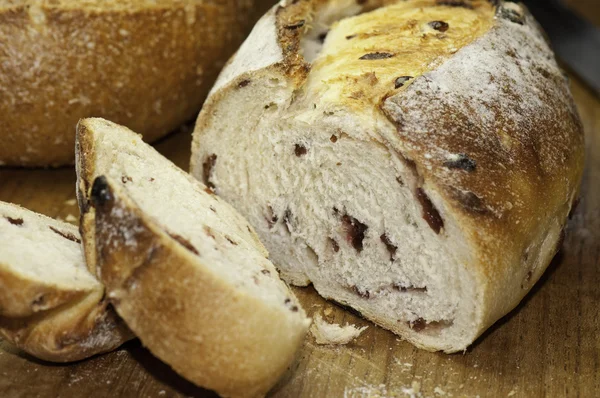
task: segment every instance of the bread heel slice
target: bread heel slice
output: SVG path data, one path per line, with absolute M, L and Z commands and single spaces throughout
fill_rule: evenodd
M 104 298 L 104 287 L 86 269 L 79 233 L 75 226 L 57 221 L 11 204 L 0 202 L 0 235 L 4 237 L 0 248 L 0 335 L 19 348 L 39 359 L 55 362 L 67 362 L 76 361 L 113 350 L 133 337 L 130 331 L 118 317 Z
M 220 75 L 197 120 L 192 146 L 191 173 L 239 211 L 255 228 L 285 280 L 294 285 L 312 284 L 321 295 L 358 310 L 362 315 L 423 349 L 451 353 L 465 350 L 492 324 L 515 308 L 541 276 L 558 250 L 561 236 L 581 183 L 584 163 L 584 133 L 568 84 L 538 24 L 521 3 L 510 1 L 459 1 L 407 0 L 401 1 L 308 0 L 279 2 L 260 21 Z
M 200 386 L 211 389 L 226 397 L 262 397 L 276 382 L 289 366 L 302 343 L 310 323 L 294 295 L 280 279 L 264 248 L 256 238 L 255 232 L 235 210 L 221 200 L 207 187 L 199 183 L 159 154 L 128 129 L 101 119 L 84 119 L 79 124 L 77 137 L 79 150 L 78 173 L 86 190 L 80 191 L 89 205 L 83 235 L 94 238 L 95 253 L 87 253 L 95 259 L 98 275 L 106 286 L 109 300 L 130 328 L 150 351 L 184 377 Z

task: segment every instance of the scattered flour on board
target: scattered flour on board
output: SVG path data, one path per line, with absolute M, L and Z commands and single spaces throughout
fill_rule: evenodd
M 420 391 L 421 387 L 420 382 L 416 381 L 413 381 L 410 388 L 402 388 L 402 392 L 411 398 L 421 397 L 422 395 Z
M 350 388 L 347 387 L 344 391 L 344 398 L 401 398 L 405 397 L 414 398 L 418 398 L 423 397 L 421 390 L 421 384 L 417 381 L 413 381 L 410 387 L 401 387 L 397 389 L 390 389 L 384 384 L 379 385 L 365 386 Z

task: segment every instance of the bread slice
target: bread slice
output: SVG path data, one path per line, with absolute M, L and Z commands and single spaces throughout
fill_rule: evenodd
M 424 349 L 452 352 L 465 350 L 483 331 L 517 305 L 543 273 L 560 245 L 561 233 L 578 192 L 584 161 L 583 129 L 566 81 L 538 25 L 523 5 L 513 2 L 479 0 L 452 1 L 418 0 L 397 1 L 310 0 L 281 2 L 259 21 L 255 29 L 223 71 L 196 123 L 191 164 L 193 176 L 206 183 L 251 221 L 286 281 L 300 286 L 312 283 L 321 295 L 353 307 L 368 318 Z
M 168 161 L 130 130 L 102 119 L 80 120 L 77 131 L 77 162 L 79 197 L 83 212 L 82 231 L 89 261 L 96 264 L 98 275 L 107 287 L 109 300 L 146 347 L 180 374 L 200 386 L 215 390 L 223 396 L 248 397 L 264 395 L 288 367 L 302 343 L 310 323 L 294 295 L 281 280 L 252 228 L 233 208 L 216 196 L 214 192 Z
M 0 146 L 0 165 L 23 166 L 56 166 L 74 163 L 74 128 L 80 117 L 101 116 L 130 126 L 143 135 L 147 141 L 153 141 L 173 131 L 196 116 L 221 67 L 242 40 L 254 19 L 255 0 L 84 0 L 0 0 L 0 108 L 3 142 Z
M 111 309 L 104 297 L 104 288 L 86 268 L 79 232 L 74 226 L 60 222 L 11 204 L 0 202 L 0 235 L 2 242 L 0 246 L 0 335 L 21 349 L 40 359 L 56 362 L 75 361 L 113 350 L 132 337 L 131 333 Z

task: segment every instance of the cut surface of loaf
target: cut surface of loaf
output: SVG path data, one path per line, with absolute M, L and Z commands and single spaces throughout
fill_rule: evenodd
M 58 166 L 73 163 L 74 127 L 81 117 L 102 116 L 129 125 L 144 135 L 146 141 L 153 141 L 173 131 L 196 115 L 207 92 L 223 63 L 242 39 L 253 15 L 254 2 L 250 0 L 224 0 L 216 1 L 188 0 L 58 0 L 1 0 L 0 8 L 0 114 L 4 115 L 2 129 L 3 143 L 0 147 L 0 165 L 21 166 Z
M 57 362 L 75 361 L 115 349 L 132 336 L 103 300 L 104 288 L 86 268 L 79 232 L 76 227 L 49 218 L 11 204 L 0 202 L 0 304 L 0 334 L 9 341 L 30 354 L 41 359 Z
M 537 25 L 524 6 L 513 2 L 412 0 L 355 2 L 348 0 L 281 2 L 260 20 L 244 44 L 222 72 L 196 123 L 191 166 L 193 176 L 210 185 L 252 223 L 287 282 L 299 285 L 313 284 L 321 295 L 353 307 L 368 318 L 424 349 L 454 352 L 466 349 L 485 329 L 516 306 L 542 274 L 559 247 L 561 234 L 578 191 L 583 169 L 583 131 L 567 83 Z
M 265 250 L 248 222 L 211 190 L 174 165 L 128 129 L 102 119 L 86 119 L 79 122 L 77 136 L 79 201 L 84 210 L 82 228 L 85 241 L 93 239 L 95 247 L 89 246 L 88 258 L 107 287 L 109 298 L 128 325 L 149 349 L 183 376 L 201 386 L 212 389 L 225 396 L 257 396 L 265 394 L 290 364 L 308 329 L 309 321 L 294 295 L 280 279 Z

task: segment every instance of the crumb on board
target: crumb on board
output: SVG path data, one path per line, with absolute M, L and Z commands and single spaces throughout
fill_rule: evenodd
M 70 214 L 68 214 L 64 220 L 70 223 L 76 223 L 78 220 L 74 215 Z
M 77 202 L 76 203 L 76 199 L 70 199 L 65 201 L 65 204 L 69 206 L 75 206 Z
M 317 314 L 312 325 L 310 330 L 317 343 L 321 345 L 342 345 L 350 343 L 351 341 L 360 336 L 361 333 L 369 327 L 365 326 L 360 328 L 352 325 L 341 326 L 337 324 L 331 324 L 324 321 L 321 315 Z

